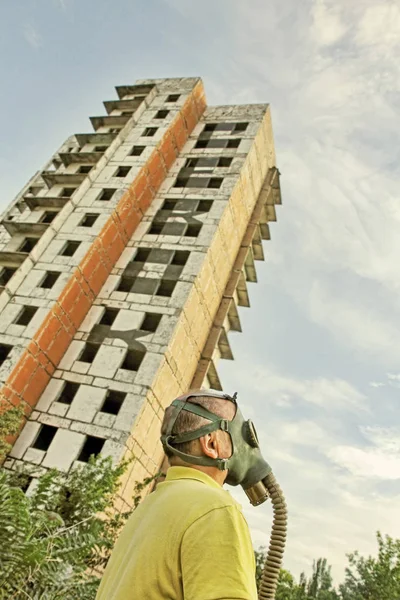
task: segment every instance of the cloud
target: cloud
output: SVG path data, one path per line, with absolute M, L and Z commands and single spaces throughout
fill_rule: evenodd
M 257 2 L 237 8 L 238 59 L 252 81 L 251 94 L 271 101 L 279 167 L 282 171 L 283 206 L 271 236 L 280 238 L 278 244 L 269 247 L 271 277 L 280 289 L 285 288 L 306 315 L 326 329 L 339 343 L 358 352 L 361 361 L 378 360 L 380 365 L 393 368 L 400 358 L 395 341 L 400 325 L 398 302 L 400 283 L 400 211 L 398 200 L 399 163 L 392 150 L 400 145 L 400 132 L 396 126 L 400 75 L 397 53 L 400 8 L 391 2 L 368 0 L 356 3 L 315 0 L 300 10 L 293 4 L 288 7 L 273 1 L 272 6 Z M 353 289 L 352 294 L 347 292 L 349 280 Z
M 370 357 L 380 364 L 396 366 L 400 359 L 400 351 L 397 347 L 396 340 L 400 333 L 400 323 L 391 315 L 383 315 L 379 307 L 365 306 L 365 301 L 357 303 L 356 299 L 343 290 L 343 294 L 336 294 L 331 282 L 316 280 L 312 284 L 309 296 L 308 309 L 311 320 L 329 330 L 334 338 L 352 347 L 363 355 Z
M 375 447 L 379 442 L 382 452 L 390 448 L 396 433 L 374 426 L 360 425 L 360 418 L 365 422 L 373 421 L 375 417 L 362 409 L 370 406 L 366 397 L 354 386 L 342 379 L 288 377 L 276 368 L 256 366 L 252 368 L 245 364 L 230 377 L 239 391 L 239 397 L 252 397 L 253 416 L 258 430 L 263 455 L 271 465 L 286 497 L 289 511 L 289 531 L 284 565 L 297 576 L 304 570 L 309 574 L 314 559 L 323 556 L 332 564 L 335 581 L 342 581 L 346 562 L 346 554 L 358 548 L 362 553 L 375 553 L 376 547 L 374 537 L 376 529 L 400 535 L 400 526 L 393 526 L 397 508 L 393 496 L 389 498 L 377 494 L 374 486 L 377 479 L 362 474 L 357 477 L 340 463 L 333 461 L 334 451 L 342 447 L 357 447 L 355 441 L 364 440 L 367 446 Z M 245 516 L 249 523 L 255 547 L 267 546 L 272 518 L 272 508 L 269 502 L 255 508 L 249 506 L 243 494 L 237 489 L 232 492 L 243 507 Z M 385 508 L 385 515 L 376 510 L 377 504 Z M 284 407 L 278 401 L 284 396 Z M 243 406 L 245 416 L 249 413 Z
M 40 34 L 32 24 L 26 23 L 23 28 L 23 36 L 27 42 L 32 48 L 37 49 L 43 46 L 43 39 Z
M 365 438 L 383 451 L 399 453 L 400 456 L 400 429 L 374 426 L 367 426 L 360 428 Z
M 331 443 L 331 433 L 326 430 L 327 429 L 313 420 L 305 419 L 300 419 L 295 421 L 291 421 L 281 422 L 279 426 L 279 434 L 282 440 L 286 444 L 308 446 L 320 449 Z
M 255 366 L 243 369 L 246 374 L 241 376 L 246 380 L 247 389 L 260 393 L 275 405 L 282 407 L 292 406 L 300 401 L 316 406 L 326 411 L 339 411 L 345 409 L 351 411 L 368 411 L 367 397 L 359 391 L 348 382 L 339 378 L 331 379 L 319 377 L 313 379 L 301 378 L 295 378 L 284 375 L 271 367 Z
M 388 373 L 387 375 L 389 382 L 399 382 L 400 380 L 400 374 L 396 373 L 397 374 L 392 373 Z
M 313 559 L 325 556 L 333 567 L 333 573 L 336 583 L 342 580 L 347 562 L 346 554 L 358 549 L 364 554 L 376 554 L 375 532 L 379 529 L 394 536 L 400 536 L 400 523 L 397 517 L 400 494 L 385 495 L 376 491 L 374 485 L 377 479 L 365 468 L 356 472 L 343 467 L 341 460 L 334 469 L 324 461 L 323 456 L 342 458 L 335 443 L 343 434 L 339 427 L 336 431 L 312 421 L 303 419 L 287 422 L 281 419 L 271 423 L 268 444 L 264 441 L 263 446 L 266 457 L 272 466 L 285 495 L 289 511 L 289 522 L 287 548 L 285 555 L 285 566 L 298 576 L 302 570 L 310 573 Z M 249 507 L 243 495 L 235 489 L 233 493 L 241 503 L 250 526 L 255 547 L 267 546 L 272 519 L 272 508 L 269 502 L 255 508 Z M 392 452 L 398 443 L 398 431 L 376 427 L 361 428 L 366 441 L 382 453 Z M 392 465 L 375 461 L 373 469 L 390 469 Z M 358 466 L 367 464 L 356 457 Z
M 367 477 L 379 479 L 390 480 L 400 479 L 400 455 L 395 455 L 391 453 L 375 449 L 368 449 L 366 450 L 349 446 L 340 446 L 329 452 L 329 457 L 337 464 L 347 469 L 356 477 Z
M 360 21 L 355 38 L 355 42 L 362 46 L 371 46 L 375 48 L 378 46 L 388 48 L 399 45 L 400 41 L 400 9 L 398 5 L 392 2 L 383 2 L 368 7 Z
M 62 9 L 60 10 L 66 11 L 67 9 L 67 5 L 69 1 L 70 0 L 55 0 L 56 4 Z
M 338 465 L 345 468 L 355 477 L 372 478 L 386 480 L 396 480 L 400 479 L 400 430 L 379 428 L 375 427 L 367 427 L 362 430 L 366 438 L 371 443 L 371 447 L 363 448 L 351 446 L 339 446 L 328 452 L 328 456 Z
M 295 446 L 290 444 L 288 430 L 277 429 L 270 440 L 268 456 L 286 498 L 289 512 L 288 540 L 284 566 L 298 576 L 302 570 L 310 573 L 313 560 L 319 557 L 326 557 L 333 566 L 333 573 L 336 583 L 342 580 L 347 562 L 346 554 L 358 549 L 364 554 L 376 554 L 375 532 L 379 529 L 394 536 L 400 536 L 400 523 L 397 517 L 400 495 L 393 494 L 388 497 L 377 493 L 372 486 L 375 480 L 368 477 L 356 477 L 350 472 L 331 468 L 320 459 L 320 447 L 328 448 L 333 438 L 329 431 L 325 431 L 326 441 L 318 434 L 313 452 L 301 450 L 301 444 L 308 443 L 310 430 L 306 428 L 304 434 L 297 438 Z M 234 495 L 241 503 L 250 526 L 255 547 L 267 546 L 272 519 L 272 508 L 269 502 L 255 508 L 250 508 L 241 493 L 234 491 Z M 285 452 L 279 449 L 278 444 L 285 447 Z
M 371 381 L 373 382 L 369 382 L 369 386 L 375 388 L 377 388 L 384 387 L 386 384 L 382 382 Z
M 323 0 L 316 0 L 312 10 L 312 16 L 313 20 L 311 32 L 317 44 L 324 46 L 328 46 L 338 42 L 347 31 L 347 27 L 340 14 L 340 9 L 336 3 L 330 6 Z

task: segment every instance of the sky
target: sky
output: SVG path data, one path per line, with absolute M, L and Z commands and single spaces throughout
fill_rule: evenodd
M 270 224 L 271 240 L 265 244 L 266 263 L 257 263 L 258 284 L 248 284 L 252 309 L 240 309 L 243 333 L 229 334 L 235 362 L 222 361 L 218 368 L 226 392 L 238 391 L 243 413 L 257 424 L 264 455 L 272 467 L 286 495 L 289 511 L 289 533 L 284 565 L 296 575 L 311 568 L 313 558 L 327 557 L 336 581 L 342 580 L 347 552 L 376 553 L 375 531 L 400 537 L 400 398 L 400 305 L 400 207 L 398 201 L 400 130 L 400 4 L 387 0 L 204 0 L 200 3 L 181 0 L 0 0 L 0 153 L 1 211 L 70 133 L 90 131 L 89 115 L 103 114 L 102 100 L 115 98 L 114 86 L 152 77 L 202 76 L 209 104 L 270 102 L 278 166 L 281 172 L 282 206 L 277 207 L 278 222 Z M 272 506 L 250 507 L 242 491 L 233 490 L 243 506 L 256 546 L 268 545 Z

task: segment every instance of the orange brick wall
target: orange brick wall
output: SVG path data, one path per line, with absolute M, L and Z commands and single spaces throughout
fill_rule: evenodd
M 100 233 L 79 265 L 40 327 L 18 361 L 0 392 L 0 406 L 3 411 L 12 406 L 22 405 L 26 418 L 30 415 L 77 331 L 99 292 L 153 199 L 157 191 L 206 107 L 204 90 L 201 80 L 195 86 L 179 113 L 129 188 L 122 197 Z

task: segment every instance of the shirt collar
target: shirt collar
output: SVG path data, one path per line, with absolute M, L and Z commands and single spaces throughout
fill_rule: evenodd
M 177 466 L 170 466 L 167 472 L 165 481 L 171 481 L 183 479 L 189 479 L 198 481 L 207 485 L 213 487 L 217 488 L 221 490 L 223 489 L 217 482 L 208 475 L 200 470 L 189 467 Z

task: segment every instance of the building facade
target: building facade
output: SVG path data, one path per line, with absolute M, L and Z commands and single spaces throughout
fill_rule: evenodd
M 216 368 L 219 357 L 233 359 L 227 335 L 229 330 L 240 331 L 238 306 L 249 306 L 247 282 L 256 281 L 255 261 L 263 259 L 262 241 L 269 238 L 269 221 L 276 220 L 275 207 L 281 200 L 268 104 L 207 107 L 201 79 L 195 78 L 140 80 L 134 85 L 116 87 L 118 98 L 104 103 L 107 115 L 91 118 L 94 133 L 71 135 L 3 213 L 0 228 L 0 368 L 2 406 L 22 405 L 27 419 L 4 465 L 14 470 L 25 464 L 33 478 L 52 466 L 65 471 L 97 454 L 112 456 L 116 462 L 127 456 L 135 458 L 123 481 L 122 496 L 128 502 L 135 482 L 158 471 L 163 455 L 158 435 L 165 406 L 190 387 L 221 387 Z

